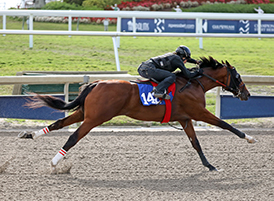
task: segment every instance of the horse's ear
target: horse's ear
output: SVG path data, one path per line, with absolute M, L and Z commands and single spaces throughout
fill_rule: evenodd
M 223 65 L 224 64 L 225 64 L 223 60 L 221 61 Z
M 234 69 L 234 67 L 230 65 L 230 64 L 227 60 L 226 63 L 227 67 L 231 68 L 229 69 Z

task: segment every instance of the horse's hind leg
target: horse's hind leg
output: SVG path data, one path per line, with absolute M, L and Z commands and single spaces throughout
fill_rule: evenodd
M 36 131 L 32 133 L 32 137 L 33 139 L 37 139 L 37 138 L 50 132 L 50 131 L 57 130 L 75 123 L 80 122 L 84 120 L 84 116 L 82 111 L 83 110 L 79 109 L 72 114 L 62 119 L 60 119 L 48 126 L 38 131 Z
M 197 152 L 201 160 L 203 165 L 208 168 L 209 168 L 210 171 L 217 170 L 216 168 L 209 163 L 204 155 L 199 142 L 196 135 L 193 125 L 191 120 L 187 120 L 186 122 L 180 122 L 180 123 L 184 129 L 193 147 Z
M 81 125 L 69 138 L 65 144 L 55 156 L 52 160 L 51 163 L 51 169 L 52 173 L 56 173 L 56 166 L 61 159 L 66 155 L 67 151 L 71 148 L 81 139 L 86 135 L 88 134 L 90 130 L 96 126 L 98 125 L 91 122 L 93 121 L 89 121 L 85 120 Z

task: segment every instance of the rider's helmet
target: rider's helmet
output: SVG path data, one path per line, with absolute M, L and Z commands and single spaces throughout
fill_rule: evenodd
M 190 49 L 186 46 L 182 45 L 180 45 L 176 50 L 175 52 L 181 57 L 185 57 L 187 59 L 191 57 L 191 53 Z

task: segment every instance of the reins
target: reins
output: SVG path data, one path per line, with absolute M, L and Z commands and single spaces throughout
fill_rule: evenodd
M 230 87 L 228 83 L 230 82 L 234 82 L 232 83 L 236 86 L 234 79 L 232 79 L 231 72 L 227 66 L 226 65 L 227 71 L 227 83 L 225 84 L 208 75 L 203 73 L 202 75 L 210 79 L 216 83 L 222 86 L 225 90 L 233 92 L 234 91 L 236 90 L 232 87 Z M 202 87 L 203 89 L 203 87 L 200 82 L 199 83 Z M 230 80 L 229 78 L 230 76 Z
M 221 82 L 210 76 L 206 74 L 202 73 L 201 75 L 204 76 L 217 83 L 227 90 L 232 90 L 234 89 L 228 86 L 228 85 Z M 189 79 L 185 86 L 182 87 L 179 91 L 180 93 L 186 89 L 186 87 L 190 85 L 191 83 L 191 81 L 192 79 Z M 203 85 L 197 78 L 192 78 L 194 79 L 192 80 L 196 80 L 202 88 L 205 93 L 205 89 Z M 227 67 L 228 75 L 227 73 L 228 78 L 230 74 L 231 77 L 231 74 L 229 70 L 228 69 Z M 228 79 L 227 77 L 227 81 L 228 83 Z
M 201 76 L 204 76 L 208 78 L 219 85 L 223 87 L 223 89 L 231 92 L 235 94 L 235 93 L 239 93 L 239 88 L 240 86 L 237 86 L 234 79 L 233 79 L 231 70 L 233 70 L 233 69 L 229 69 L 225 64 L 224 66 L 226 67 L 227 71 L 227 83 L 225 84 L 214 78 L 206 74 L 202 73 Z M 193 79 L 189 79 L 187 83 L 179 90 L 180 93 L 186 89 L 191 83 L 191 80 Z M 193 78 L 194 81 L 195 79 L 202 88 L 205 93 L 205 89 L 203 85 L 198 79 L 199 78 Z M 229 85 L 233 84 L 236 88 L 234 88 Z M 242 84 L 241 84 L 241 86 L 245 84 Z
M 225 84 L 219 81 L 214 78 L 212 78 L 212 77 L 208 75 L 203 73 L 202 75 L 206 77 L 219 84 L 225 88 L 229 87 Z

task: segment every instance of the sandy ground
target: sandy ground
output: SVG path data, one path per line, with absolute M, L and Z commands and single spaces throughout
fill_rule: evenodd
M 197 133 L 200 143 L 209 162 L 216 167 L 224 171 L 210 172 L 202 165 L 197 153 L 192 147 L 184 132 L 175 130 L 171 128 L 170 131 L 158 131 L 154 130 L 148 131 L 95 131 L 90 133 L 69 151 L 65 159 L 60 163 L 59 168 L 71 167 L 70 173 L 64 174 L 50 175 L 49 162 L 64 144 L 71 132 L 67 130 L 55 131 L 34 141 L 29 139 L 21 139 L 17 138 L 18 131 L 1 130 L 0 135 L 0 166 L 2 170 L 0 174 L 0 200 L 139 200 L 200 200 L 249 200 L 264 200 L 269 201 L 274 199 L 274 141 L 272 129 L 264 129 L 260 131 L 250 130 L 244 131 L 249 135 L 254 136 L 259 142 L 255 144 L 250 144 L 231 133 L 220 130 L 199 130 Z

